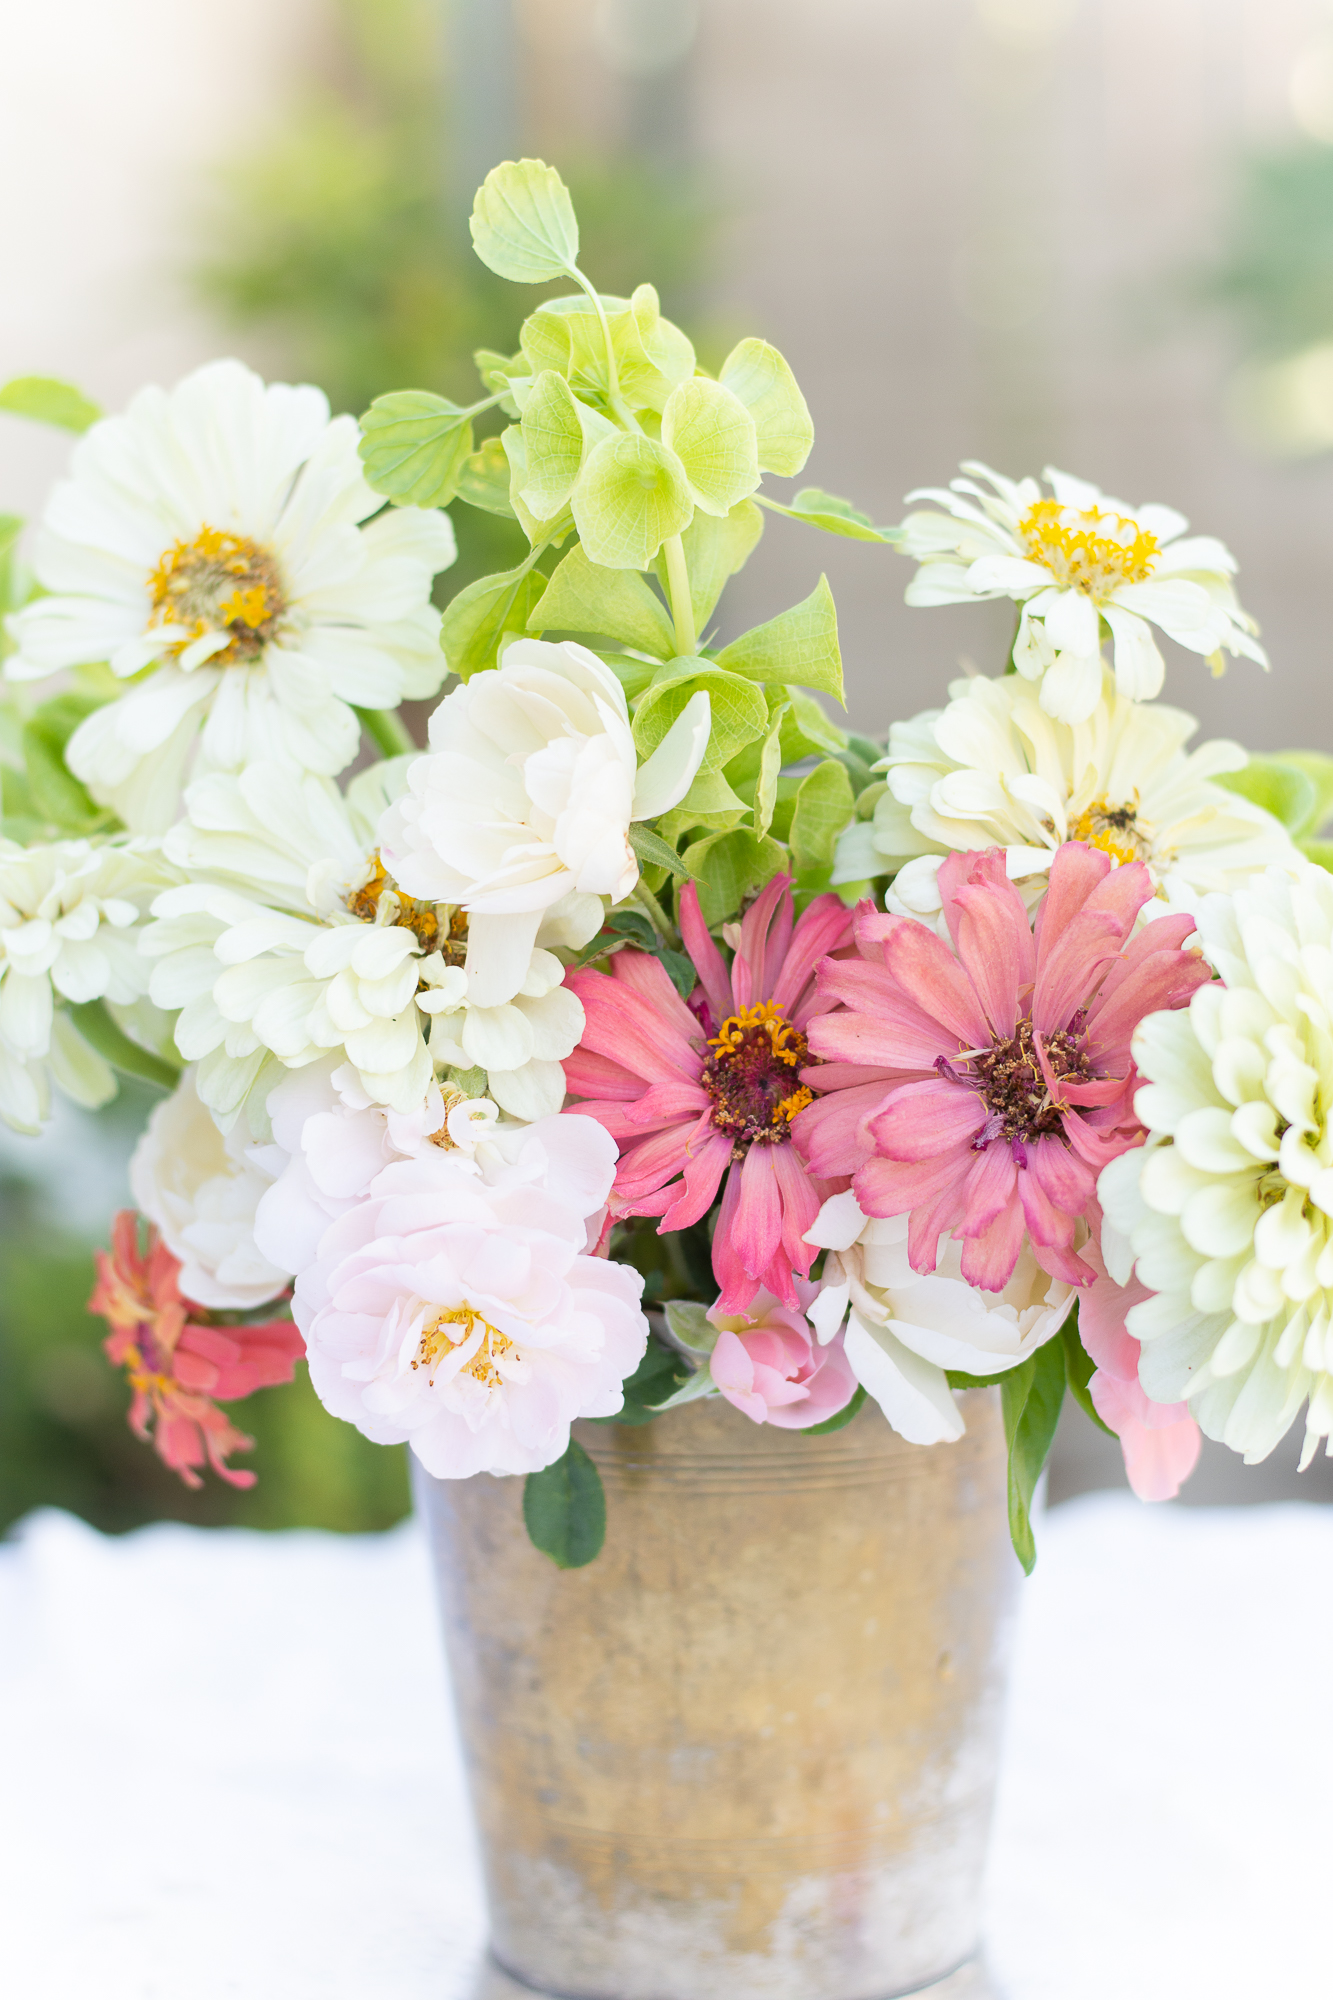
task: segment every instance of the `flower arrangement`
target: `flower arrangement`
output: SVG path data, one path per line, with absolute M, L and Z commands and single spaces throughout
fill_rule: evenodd
M 0 392 L 2 406 L 85 432 L 36 538 L 31 576 L 11 563 L 0 885 L 0 1116 L 35 1132 L 56 1088 L 95 1106 L 127 1070 L 160 1086 L 92 1302 L 134 1390 L 129 1420 L 189 1483 L 248 1445 L 218 1406 L 289 1377 L 302 1352 L 325 1406 L 379 1442 L 406 1442 L 437 1478 L 523 1474 L 529 1533 L 561 1565 L 591 1560 L 605 1532 L 605 1497 L 572 1422 L 657 1422 L 686 1401 L 721 1396 L 742 1420 L 820 1435 L 854 1420 L 867 1399 L 921 1447 L 961 1436 L 960 1388 L 998 1384 L 1010 1446 L 1010 1527 L 1031 1567 L 1030 1503 L 1067 1392 L 1120 1441 L 1137 1492 L 1173 1495 L 1208 1435 L 1262 1458 L 1307 1405 L 1307 1456 L 1333 1428 L 1333 853 L 1317 837 L 1333 803 L 1333 758 L 1252 759 L 1230 742 L 1187 751 L 1193 720 L 1162 705 L 1158 631 L 1221 668 L 1223 651 L 1264 661 L 1226 549 L 1164 506 L 1129 507 L 1062 473 L 1012 482 L 975 465 L 893 529 L 813 486 L 779 501 L 763 484 L 804 470 L 814 429 L 791 369 L 764 339 L 743 339 L 712 376 L 650 287 L 603 297 L 579 268 L 576 216 L 555 171 L 527 160 L 489 174 L 471 218 L 476 254 L 503 279 L 564 286 L 523 320 L 514 354 L 480 352 L 473 405 L 410 389 L 380 397 L 358 422 L 224 360 L 105 419 L 65 386 L 31 377 Z M 714 614 L 771 515 L 914 557 L 913 604 L 1009 597 L 1019 608 L 1009 670 L 955 683 L 949 702 L 866 739 L 832 720 L 843 677 L 829 586 L 723 645 Z M 432 585 L 452 559 L 451 503 L 519 522 L 528 555 L 433 607 Z M 422 752 L 397 710 L 441 691 Z M 507 427 L 478 441 L 473 420 L 494 410 Z

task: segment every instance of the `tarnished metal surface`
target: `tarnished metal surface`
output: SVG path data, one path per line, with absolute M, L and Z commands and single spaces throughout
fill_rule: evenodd
M 900 1441 L 870 1404 L 847 1429 L 818 1439 L 753 1425 L 721 1400 L 695 1403 L 648 1427 L 577 1426 L 607 1485 L 609 1524 L 604 1554 L 585 1570 L 560 1573 L 525 1540 L 519 1480 L 419 1481 L 419 1502 L 432 1536 L 460 1723 L 485 1856 L 495 1959 L 527 1987 L 586 2000 L 884 2000 L 944 1981 L 977 1950 L 978 1890 L 990 1815 L 1008 1613 L 1017 1572 L 1006 1538 L 1004 1448 L 996 1391 L 967 1395 L 968 1434 L 960 1443 L 921 1450 Z M 940 1990 L 962 2000 L 985 1994 L 983 1975 L 968 1969 Z

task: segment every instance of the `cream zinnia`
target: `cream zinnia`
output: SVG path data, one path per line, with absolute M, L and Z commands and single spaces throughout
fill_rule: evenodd
M 1333 1431 L 1333 889 L 1333 877 L 1306 863 L 1295 880 L 1275 869 L 1229 897 L 1206 898 L 1198 917 L 1200 943 L 1221 979 L 1196 993 L 1187 1012 L 1151 1015 L 1134 1035 L 1134 1057 L 1147 1082 L 1135 1102 L 1149 1139 L 1103 1172 L 1098 1187 L 1108 1225 L 1102 1246 L 1112 1277 L 1127 1285 L 1133 1272 L 1154 1297 L 1124 1297 L 1124 1325 L 1142 1347 L 1138 1379 L 1154 1402 L 1187 1400 L 1203 1431 L 1257 1462 L 1276 1446 L 1307 1399 L 1305 1462 Z
M 1111 675 L 1105 672 L 1101 698 L 1087 719 L 1070 725 L 1044 712 L 1030 683 L 1016 675 L 954 681 L 948 706 L 890 727 L 888 754 L 881 765 L 889 789 L 876 803 L 873 822 L 854 821 L 840 843 L 834 880 L 862 880 L 904 863 L 894 893 L 917 914 L 939 909 L 933 878 L 943 852 L 1001 845 L 1011 879 L 1031 879 L 1035 891 L 1062 842 L 1077 839 L 1104 850 L 1116 864 L 1143 860 L 1161 894 L 1174 903 L 1191 903 L 1201 894 L 1235 888 L 1255 871 L 1274 863 L 1294 868 L 1300 858 L 1288 834 L 1268 812 L 1213 782 L 1219 776 L 1245 768 L 1248 754 L 1234 741 L 1209 741 L 1187 754 L 1185 745 L 1197 726 L 1192 717 L 1161 704 L 1138 704 L 1117 693 Z
M 1160 692 L 1165 665 L 1150 628 L 1154 625 L 1186 649 L 1209 657 L 1216 673 L 1222 671 L 1221 649 L 1268 664 L 1251 620 L 1239 607 L 1231 580 L 1237 564 L 1213 536 L 1184 537 L 1188 522 L 1175 510 L 1155 503 L 1131 508 L 1088 483 L 1047 467 L 1048 496 L 1031 477 L 1014 482 L 970 460 L 948 489 L 920 488 L 907 498 L 937 501 L 946 510 L 911 513 L 903 523 L 901 549 L 922 565 L 905 592 L 909 604 L 927 606 L 1008 596 L 1023 606 L 1012 658 L 1020 674 L 1041 682 L 1039 701 L 1047 712 L 1068 723 L 1086 720 L 1102 693 L 1101 628 L 1104 622 L 1112 638 L 1117 689 L 1130 700 L 1148 700 Z
M 160 831 L 170 824 L 191 767 L 235 770 L 253 759 L 279 757 L 326 775 L 341 771 L 356 755 L 361 728 L 352 706 L 386 708 L 436 692 L 445 671 L 430 594 L 432 577 L 454 559 L 453 529 L 443 513 L 384 506 L 362 477 L 353 418 L 330 419 L 327 398 L 313 386 L 267 385 L 237 361 L 217 361 L 196 371 L 170 391 L 142 389 L 124 414 L 96 424 L 74 450 L 70 478 L 55 490 L 34 553 L 35 574 L 46 592 L 10 621 L 19 650 L 5 663 L 9 678 L 32 680 L 79 664 L 108 662 L 127 690 L 82 722 L 67 745 L 68 766 L 135 831 Z

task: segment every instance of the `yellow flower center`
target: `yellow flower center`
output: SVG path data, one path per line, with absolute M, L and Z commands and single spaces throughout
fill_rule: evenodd
M 701 1082 L 713 1101 L 712 1122 L 716 1128 L 732 1136 L 734 1158 L 742 1158 L 753 1143 L 775 1144 L 788 1140 L 790 1123 L 812 1099 L 812 1092 L 798 1081 L 798 1072 L 811 1062 L 805 1035 L 786 1020 L 782 1006 L 767 1001 L 744 1007 L 726 1019 L 708 1045 L 711 1052 L 703 1064 Z
M 164 552 L 147 582 L 153 606 L 149 626 L 183 626 L 186 636 L 174 642 L 170 650 L 175 654 L 209 633 L 226 633 L 227 645 L 211 656 L 210 665 L 251 664 L 276 635 L 278 622 L 287 607 L 276 562 L 271 552 L 248 538 L 205 525 L 191 541 L 178 540 Z
M 462 967 L 466 959 L 468 926 L 465 911 L 412 898 L 402 892 L 384 867 L 378 847 L 371 853 L 367 880 L 343 899 L 348 912 L 364 923 L 409 928 L 426 954 L 439 952 L 447 965 Z
M 460 1306 L 442 1311 L 423 1328 L 417 1355 L 410 1364 L 413 1370 L 424 1367 L 430 1371 L 428 1379 L 433 1387 L 435 1371 L 442 1359 L 471 1342 L 479 1326 L 481 1337 L 475 1351 L 459 1372 L 475 1380 L 488 1390 L 502 1385 L 503 1377 L 495 1365 L 496 1360 L 513 1351 L 515 1344 L 464 1301 Z M 456 1338 L 448 1329 L 462 1327 Z
M 1123 585 L 1142 582 L 1151 577 L 1159 540 L 1132 520 L 1117 514 L 1063 507 L 1054 498 L 1036 501 L 1021 521 L 1019 530 L 1028 559 L 1048 568 L 1058 588 L 1079 590 L 1097 602 L 1105 602 Z
M 1072 841 L 1085 842 L 1109 854 L 1117 866 L 1151 858 L 1152 850 L 1151 829 L 1138 820 L 1138 795 L 1132 804 L 1112 805 L 1104 795 L 1087 807 L 1069 827 L 1068 838 Z

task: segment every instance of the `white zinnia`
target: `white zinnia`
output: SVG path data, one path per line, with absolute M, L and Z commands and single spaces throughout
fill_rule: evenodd
M 624 690 L 608 666 L 579 644 L 522 640 L 508 646 L 497 669 L 478 674 L 447 696 L 431 717 L 429 754 L 412 766 L 405 795 L 386 817 L 382 831 L 385 859 L 408 894 L 456 903 L 470 915 L 468 971 L 486 1005 L 506 1000 L 519 989 L 545 909 L 572 894 L 622 901 L 634 888 L 640 870 L 628 838 L 630 823 L 656 817 L 683 799 L 704 758 L 711 726 L 708 695 L 696 692 L 654 753 L 639 767 Z
M 988 1376 L 1019 1365 L 1060 1330 L 1075 1296 L 1074 1288 L 1039 1268 L 1026 1242 L 1009 1283 L 997 1294 L 982 1292 L 961 1278 L 961 1246 L 947 1234 L 941 1238 L 938 1271 L 922 1276 L 908 1260 L 908 1216 L 867 1219 L 851 1190 L 828 1198 L 804 1240 L 827 1248 L 822 1288 L 809 1313 L 822 1341 L 831 1340 L 846 1316 L 845 1352 L 855 1374 L 898 1433 L 917 1445 L 957 1440 L 966 1428 L 945 1371 Z
M 83 839 L 23 845 L 0 840 L 0 1117 L 19 1131 L 35 1133 L 48 1112 L 50 1080 L 76 1101 L 90 1107 L 106 1102 L 117 1089 L 113 1071 L 82 1037 L 61 1002 L 78 1005 L 101 999 L 126 1007 L 143 998 L 149 970 L 138 953 L 136 928 L 152 899 L 172 876 L 155 855 L 135 841 L 95 845 Z
M 1295 869 L 1301 859 L 1288 834 L 1268 812 L 1213 782 L 1218 776 L 1245 768 L 1247 753 L 1234 741 L 1209 741 L 1187 754 L 1185 746 L 1198 724 L 1187 714 L 1162 704 L 1138 704 L 1117 693 L 1108 672 L 1100 700 L 1087 720 L 1074 724 L 1057 721 L 1040 707 L 1030 683 L 1013 674 L 993 680 L 978 676 L 951 683 L 949 704 L 892 726 L 883 770 L 889 790 L 876 801 L 873 821 L 852 822 L 840 844 L 834 882 L 881 874 L 912 856 L 898 892 L 917 890 L 910 907 L 916 912 L 943 853 L 1004 846 L 1012 880 L 1044 875 L 1056 850 L 1067 840 L 1085 841 L 1108 852 L 1117 864 L 1143 860 L 1166 900 L 1191 907 L 1199 895 L 1239 887 L 1259 869 L 1274 863 Z
M 225 1137 L 197 1093 L 193 1070 L 186 1070 L 173 1094 L 155 1107 L 130 1161 L 130 1184 L 137 1208 L 157 1227 L 167 1247 L 180 1262 L 179 1285 L 184 1296 L 210 1309 L 248 1310 L 273 1299 L 287 1288 L 289 1273 L 263 1256 L 254 1242 L 255 1210 L 271 1181 L 249 1156 L 247 1138 L 238 1127 Z
M 1187 1010 L 1149 1015 L 1134 1034 L 1133 1056 L 1148 1084 L 1136 1094 L 1136 1109 L 1151 1137 L 1102 1171 L 1098 1193 L 1106 1215 L 1102 1252 L 1114 1279 L 1127 1284 L 1132 1268 L 1156 1296 L 1129 1309 L 1125 1326 L 1142 1344 L 1139 1379 L 1154 1402 L 1186 1400 L 1203 1431 L 1257 1462 L 1274 1449 L 1307 1399 L 1305 1463 L 1333 1429 L 1333 896 L 1333 876 L 1305 862 L 1295 880 L 1274 868 L 1232 896 L 1207 898 L 1198 913 L 1199 943 L 1223 981 L 1197 990 Z
M 571 1053 L 583 1029 L 582 1007 L 562 983 L 564 967 L 551 950 L 530 946 L 516 994 L 500 1005 L 478 1007 L 463 959 L 468 940 L 467 919 L 451 905 L 406 897 L 385 871 L 376 848 L 376 824 L 408 764 L 404 758 L 374 765 L 353 780 L 344 798 L 327 779 L 256 762 L 237 777 L 216 773 L 195 782 L 186 793 L 186 817 L 166 836 L 166 850 L 192 880 L 158 898 L 142 948 L 157 960 L 150 989 L 158 1006 L 179 1010 L 176 1042 L 185 1059 L 199 1062 L 199 1092 L 216 1113 L 229 1120 L 252 1091 L 272 1088 L 277 1064 L 298 1067 L 343 1049 L 371 1099 L 407 1113 L 422 1104 L 439 1065 L 485 1069 L 495 1098 L 521 1116 L 558 1111 L 565 1095 L 561 1059 Z M 577 947 L 597 928 L 602 907 L 592 898 L 544 911 L 546 942 Z
M 189 768 L 237 769 L 253 758 L 277 756 L 324 774 L 338 773 L 356 756 L 361 727 L 351 705 L 385 709 L 436 692 L 444 673 L 430 580 L 455 557 L 452 526 L 442 513 L 385 506 L 361 476 L 356 422 L 346 415 L 330 421 L 327 398 L 314 386 L 267 385 L 236 360 L 201 367 L 171 391 L 145 387 L 123 414 L 97 423 L 74 449 L 70 478 L 56 487 L 35 546 L 34 572 L 46 592 L 9 623 L 18 648 L 4 669 L 12 679 L 36 679 L 75 665 L 104 662 L 129 685 L 119 698 L 89 715 L 69 739 L 69 768 L 135 831 L 161 831 L 171 822 Z
M 1012 657 L 1021 675 L 1041 681 L 1040 702 L 1047 712 L 1068 723 L 1090 716 L 1102 692 L 1101 624 L 1104 620 L 1113 640 L 1116 683 L 1121 694 L 1138 701 L 1154 698 L 1163 684 L 1164 664 L 1151 625 L 1222 670 L 1221 648 L 1269 664 L 1253 634 L 1257 629 L 1238 604 L 1231 581 L 1237 565 L 1225 547 L 1212 536 L 1184 537 L 1187 519 L 1169 507 L 1153 504 L 1131 508 L 1088 483 L 1048 467 L 1044 475 L 1055 497 L 1046 496 L 1034 478 L 1014 482 L 971 460 L 947 489 L 922 488 L 906 497 L 939 501 L 947 511 L 913 512 L 903 523 L 901 550 L 922 564 L 906 591 L 907 603 L 924 606 L 1007 597 L 1023 605 Z
M 315 1261 L 297 1280 L 293 1312 L 305 1338 L 312 1382 L 326 1407 L 378 1442 L 408 1441 L 428 1472 L 443 1478 L 536 1471 L 563 1456 L 577 1417 L 614 1415 L 623 1405 L 623 1382 L 644 1355 L 648 1325 L 639 1305 L 643 1278 L 627 1266 L 586 1254 L 588 1220 L 601 1212 L 614 1180 L 616 1144 L 594 1121 L 564 1114 L 503 1133 L 474 1155 L 435 1149 L 384 1167 L 365 1198 L 324 1231 Z

